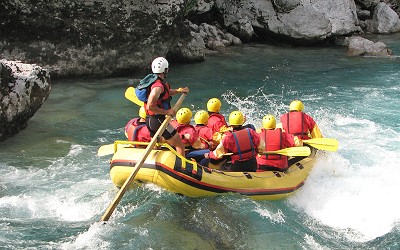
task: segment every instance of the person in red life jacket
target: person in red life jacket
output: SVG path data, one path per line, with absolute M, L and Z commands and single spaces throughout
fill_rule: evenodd
M 175 125 L 174 127 L 181 137 L 182 140 L 185 145 L 185 147 L 188 151 L 185 156 L 189 159 L 193 159 L 201 164 L 199 165 L 207 166 L 209 161 L 208 159 L 205 159 L 204 154 L 210 152 L 210 149 L 205 149 L 202 143 L 198 132 L 193 125 L 189 124 L 192 118 L 192 113 L 190 109 L 186 108 L 182 108 L 177 111 Z
M 203 148 L 203 146 L 199 137 L 199 133 L 198 132 L 193 125 L 190 124 L 191 119 L 192 117 L 192 113 L 190 109 L 186 108 L 182 108 L 177 111 L 175 122 L 171 122 L 171 123 L 179 134 L 184 144 L 186 149 L 199 149 Z
M 263 127 L 259 134 L 261 139 L 265 144 L 265 151 L 275 151 L 286 148 L 291 147 L 298 146 L 302 146 L 302 141 L 297 138 L 299 137 L 291 135 L 285 132 L 280 128 L 276 128 L 276 120 L 274 116 L 269 114 L 264 116 L 262 122 Z M 257 155 L 258 171 L 283 171 L 287 170 L 288 166 L 288 160 L 287 156 L 276 154 L 274 155 Z
M 225 118 L 222 114 L 219 113 L 222 104 L 220 100 L 216 98 L 211 98 L 207 103 L 207 109 L 209 113 L 209 118 L 207 124 L 207 126 L 213 130 L 213 132 L 220 132 L 221 128 L 225 128 L 228 127 Z
M 169 84 L 165 83 L 164 81 L 167 76 L 169 64 L 167 60 L 161 56 L 152 61 L 152 72 L 157 75 L 157 79 L 148 87 L 149 89 L 148 100 L 144 104 L 147 116 L 146 119 L 146 124 L 150 132 L 151 136 L 154 136 L 165 119 L 165 115 L 175 116 L 175 110 L 171 108 L 170 101 L 172 96 L 179 93 L 189 93 L 189 89 L 188 87 L 176 89 L 171 89 Z M 176 130 L 169 124 L 163 133 L 162 136 L 169 144 L 175 147 L 178 154 L 185 156 L 185 149 L 184 144 Z
M 303 112 L 304 106 L 302 102 L 298 100 L 295 100 L 290 103 L 290 112 L 283 114 L 280 118 L 281 123 L 284 130 L 288 133 L 298 137 L 303 140 L 314 138 L 323 138 L 322 134 L 319 128 L 313 118 L 307 114 Z
M 125 134 L 128 140 L 131 141 L 146 142 L 150 142 L 151 140 L 150 132 L 147 127 L 146 124 L 146 113 L 144 107 L 139 108 L 139 117 L 134 118 L 129 121 L 125 127 Z
M 231 164 L 230 168 L 232 171 L 249 172 L 253 172 L 257 171 L 257 165 L 256 154 L 264 152 L 264 142 L 260 140 L 260 136 L 252 129 L 243 127 L 244 117 L 240 111 L 233 111 L 229 117 L 229 122 L 232 128 L 232 131 L 226 131 L 224 134 L 220 143 L 215 150 L 205 155 L 206 158 L 217 159 L 221 159 L 225 155 L 232 152 L 231 159 Z
M 199 110 L 195 115 L 194 119 L 196 124 L 195 127 L 196 131 L 198 131 L 201 142 L 203 146 L 203 148 L 207 148 L 212 150 L 215 149 L 216 145 L 214 141 L 213 140 L 213 130 L 207 126 L 208 118 L 209 120 L 209 115 L 207 111 L 203 110 Z

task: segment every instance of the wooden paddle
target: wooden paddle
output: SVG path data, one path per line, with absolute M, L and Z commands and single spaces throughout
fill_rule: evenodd
M 135 88 L 133 87 L 128 87 L 126 91 L 125 92 L 125 97 L 129 100 L 133 102 L 139 106 L 144 106 L 144 102 L 139 100 L 135 92 Z
M 311 151 L 309 147 L 288 147 L 290 148 L 285 148 L 280 150 L 274 151 L 268 151 L 263 153 L 264 155 L 271 154 L 277 154 L 289 156 L 309 156 L 311 153 Z
M 167 116 L 156 133 L 155 134 L 147 147 L 145 152 L 142 157 L 140 161 L 137 162 L 134 168 L 135 169 L 130 175 L 122 186 L 102 217 L 101 216 L 101 221 L 107 221 L 110 217 L 126 191 L 128 187 L 134 179 L 135 175 L 136 175 L 146 159 L 157 142 L 157 138 L 164 132 L 172 118 L 172 116 Z M 179 108 L 183 101 L 187 93 L 183 93 L 180 97 L 176 103 L 173 108 L 175 111 Z
M 338 150 L 338 143 L 337 139 L 331 138 L 313 138 L 315 139 L 303 140 L 303 144 L 304 143 L 317 149 L 321 150 L 332 151 L 334 152 Z

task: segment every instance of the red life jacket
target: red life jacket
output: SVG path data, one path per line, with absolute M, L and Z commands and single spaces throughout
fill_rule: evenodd
M 309 130 L 304 118 L 304 113 L 299 111 L 292 111 L 283 115 L 282 115 L 280 119 L 282 123 L 282 125 L 286 132 L 293 135 L 303 139 L 309 139 L 308 136 L 308 132 Z
M 205 141 L 211 142 L 213 138 L 212 139 L 213 133 L 212 129 L 211 129 L 205 125 L 196 125 L 195 128 L 198 133 L 200 138 L 201 138 L 201 142 L 203 146 L 204 149 L 208 149 L 209 148 L 209 144 Z
M 264 129 L 261 129 L 260 137 L 264 140 L 265 144 L 265 151 L 276 151 L 282 149 L 283 149 L 282 130 L 279 128 L 272 130 L 266 129 L 262 128 Z M 261 155 L 260 157 L 264 159 L 274 160 L 278 159 L 282 159 L 282 155 Z
M 208 120 L 207 126 L 213 130 L 213 132 L 219 132 L 220 128 L 225 125 L 226 127 L 227 125 L 225 118 L 222 114 L 216 113 L 211 113 Z
M 176 122 L 177 123 L 173 124 L 174 127 L 181 137 L 182 141 L 185 145 L 185 147 L 190 147 L 198 138 L 198 133 L 194 127 L 195 126 L 193 126 L 189 124 L 180 124 Z M 189 134 L 190 135 L 190 139 L 183 138 L 185 134 Z
M 139 134 L 143 131 L 138 131 L 142 128 L 146 126 L 146 123 L 139 122 L 140 118 L 134 118 L 130 120 L 125 127 L 125 133 L 129 141 L 136 141 L 147 142 L 151 140 L 150 134 L 149 132 L 145 133 L 144 131 L 140 137 L 142 138 L 139 138 Z
M 229 132 L 233 136 L 229 139 L 233 139 L 235 141 L 235 145 L 234 149 L 228 149 L 234 154 L 231 156 L 232 162 L 238 160 L 240 161 L 247 160 L 256 156 L 257 152 L 249 128 L 248 128 L 233 132 Z
M 164 89 L 156 103 L 156 106 L 163 109 L 167 110 L 171 108 L 170 102 L 172 98 L 170 94 L 170 85 L 168 84 L 161 80 L 163 79 L 158 78 L 157 80 L 152 83 L 148 88 L 147 86 L 147 97 L 150 95 L 151 89 L 154 83 L 158 83 L 158 82 L 162 84 Z M 144 103 L 145 110 L 147 115 L 156 115 L 155 113 L 147 109 L 147 102 Z
M 196 125 L 194 127 L 199 134 L 199 135 L 201 142 L 204 146 L 203 148 L 208 148 L 210 147 L 208 143 L 209 142 L 211 142 L 213 138 L 213 133 L 212 129 L 208 127 L 205 125 Z

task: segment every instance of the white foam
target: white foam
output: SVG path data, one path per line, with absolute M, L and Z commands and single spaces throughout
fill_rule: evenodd
M 400 186 L 398 181 L 400 177 L 400 170 L 397 164 L 400 160 L 398 153 L 389 151 L 375 146 L 365 146 L 364 148 L 359 145 L 358 149 L 354 147 L 350 152 L 364 158 L 353 161 L 347 161 L 347 157 L 343 157 L 340 151 L 336 153 L 326 153 L 323 157 L 319 158 L 316 165 L 302 190 L 295 196 L 289 199 L 289 203 L 302 210 L 311 217 L 330 227 L 339 229 L 343 236 L 353 241 L 366 241 L 371 240 L 390 232 L 396 223 L 400 221 L 400 202 L 397 198 L 400 191 Z M 368 157 L 375 158 L 375 161 L 368 161 Z M 366 151 L 365 155 L 359 151 Z
M 268 218 L 271 222 L 276 223 L 285 223 L 285 217 L 282 211 L 280 210 L 276 211 L 278 212 L 273 212 L 271 211 L 267 208 L 258 206 L 255 210 L 255 212 L 259 214 L 260 216 L 264 218 Z
M 356 117 L 347 111 L 337 110 L 333 106 L 333 110 L 309 109 L 326 137 L 338 138 L 339 142 L 339 152 L 319 152 L 320 156 L 304 187 L 294 196 L 288 199 L 289 203 L 297 209 L 304 212 L 320 226 L 324 225 L 336 232 L 339 237 L 344 237 L 351 241 L 369 241 L 392 231 L 400 221 L 400 200 L 396 198 L 400 192 L 400 164 L 400 134 L 391 128 L 376 122 L 370 117 Z M 240 98 L 232 92 L 228 92 L 224 97 L 231 104 L 235 106 L 240 110 L 244 110 L 250 120 L 257 120 L 266 109 L 277 114 L 285 112 L 287 105 L 278 102 L 276 96 L 267 101 L 275 104 L 257 108 L 262 110 L 254 110 L 253 103 L 247 98 Z M 362 93 L 368 98 L 375 98 L 381 96 L 381 91 L 375 88 L 357 87 L 357 91 Z M 262 209 L 257 209 L 257 213 L 272 220 L 279 218 L 268 210 Z M 315 240 L 306 236 L 306 244 L 314 245 Z M 309 96 L 314 101 L 315 97 Z M 260 96 L 261 90 L 256 96 Z
M 110 227 L 112 231 L 113 228 L 99 223 L 94 223 L 88 230 L 84 232 L 79 234 L 76 238 L 74 236 L 74 240 L 67 242 L 63 243 L 58 247 L 61 249 L 110 249 L 110 242 L 106 240 L 103 240 L 100 236 L 106 233 L 106 232 L 109 233 L 110 229 Z

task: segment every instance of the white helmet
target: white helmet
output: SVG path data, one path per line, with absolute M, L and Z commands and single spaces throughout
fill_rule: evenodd
M 167 70 L 169 65 L 167 60 L 163 57 L 159 57 L 155 59 L 154 59 L 152 63 L 152 72 L 156 74 L 161 73 L 166 73 L 166 68 Z

